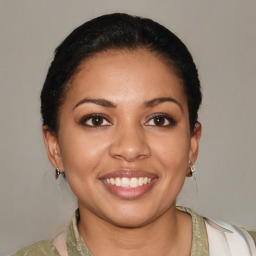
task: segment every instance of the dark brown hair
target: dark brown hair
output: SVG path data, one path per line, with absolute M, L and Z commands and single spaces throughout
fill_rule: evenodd
M 198 122 L 198 110 L 200 106 L 202 98 L 200 84 L 197 69 L 190 53 L 187 48 L 177 36 L 163 26 L 149 19 L 133 16 L 126 14 L 116 13 L 114 14 L 104 15 L 89 21 L 78 27 L 56 48 L 54 58 L 49 68 L 48 72 L 41 94 L 41 112 L 43 125 L 48 125 L 49 129 L 57 135 L 58 129 L 58 115 L 60 107 L 63 104 L 69 81 L 76 72 L 83 61 L 97 53 L 113 49 L 121 49 L 134 50 L 140 48 L 145 48 L 161 56 L 171 64 L 173 69 L 183 82 L 184 90 L 188 101 L 189 117 L 191 131 L 193 131 L 195 123 Z

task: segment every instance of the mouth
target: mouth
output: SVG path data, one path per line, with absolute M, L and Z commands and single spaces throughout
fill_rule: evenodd
M 136 170 L 118 170 L 107 174 L 100 178 L 100 180 L 112 194 L 122 199 L 136 199 L 141 197 L 145 194 L 151 190 L 157 179 L 157 176 L 147 172 Z
M 112 185 L 119 187 L 126 188 L 137 188 L 137 187 L 145 185 L 151 182 L 152 179 L 147 177 L 138 177 L 140 178 L 134 177 L 130 178 L 126 177 L 119 177 L 115 178 L 108 178 L 103 182 L 105 182 Z

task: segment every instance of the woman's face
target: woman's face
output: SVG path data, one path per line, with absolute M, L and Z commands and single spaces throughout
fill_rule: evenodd
M 132 51 L 110 51 L 98 54 L 85 62 L 72 80 L 63 105 L 60 110 L 60 127 L 57 140 L 45 127 L 44 135 L 50 159 L 54 166 L 65 172 L 69 185 L 78 199 L 80 211 L 102 218 L 115 225 L 132 227 L 144 225 L 154 220 L 166 212 L 175 209 L 175 200 L 183 184 L 185 177 L 188 173 L 189 160 L 193 163 L 196 159 L 200 134 L 200 126 L 196 127 L 194 135 L 190 134 L 187 100 L 183 90 L 182 82 L 158 56 L 144 49 Z

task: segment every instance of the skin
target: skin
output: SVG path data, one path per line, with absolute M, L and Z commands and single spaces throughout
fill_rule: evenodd
M 192 134 L 190 130 L 187 100 L 183 90 L 182 82 L 165 62 L 157 55 L 144 49 L 140 49 L 133 51 L 120 51 L 114 50 L 97 54 L 83 63 L 79 71 L 70 82 L 71 86 L 67 93 L 65 101 L 61 108 L 59 117 L 60 127 L 57 138 L 46 126 L 42 128 L 49 158 L 54 167 L 65 173 L 69 184 L 77 198 L 80 211 L 79 231 L 85 242 L 94 255 L 170 255 L 190 255 L 192 236 L 192 224 L 190 216 L 176 209 L 176 198 L 183 185 L 185 177 L 189 175 L 189 160 L 192 164 L 196 161 L 201 131 L 201 125 L 197 123 Z M 138 197 L 131 199 L 123 198 L 112 192 L 101 179 L 104 175 L 120 169 L 131 171 L 142 170 L 154 176 L 154 182 L 150 189 Z M 92 126 L 96 119 L 90 119 L 88 115 L 100 113 L 104 115 L 99 126 Z M 148 103 L 154 99 L 167 97 L 174 100 L 155 101 L 153 105 Z M 104 103 L 100 102 L 88 102 L 92 99 L 105 99 Z M 159 124 L 154 116 L 158 115 L 161 113 Z M 111 102 L 112 106 L 107 106 L 105 101 Z

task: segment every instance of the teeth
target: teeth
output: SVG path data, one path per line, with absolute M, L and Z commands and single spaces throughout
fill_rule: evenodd
M 125 178 L 121 178 L 121 187 L 128 188 L 129 186 L 129 182 L 130 184 L 129 179 L 130 178 L 123 177 Z
M 141 186 L 144 184 L 144 178 L 142 177 L 140 177 L 138 181 L 138 185 Z
M 126 177 L 119 177 L 115 178 L 108 178 L 104 181 L 112 185 L 119 186 L 117 187 L 130 188 L 136 188 L 140 186 L 142 186 L 146 184 L 151 182 L 151 178 L 145 177 L 134 177 L 130 178 Z
M 138 187 L 138 179 L 136 178 L 131 178 L 130 182 L 130 186 L 131 188 L 135 188 Z
M 121 179 L 120 178 L 116 178 L 115 181 L 115 185 L 117 186 L 121 186 Z

